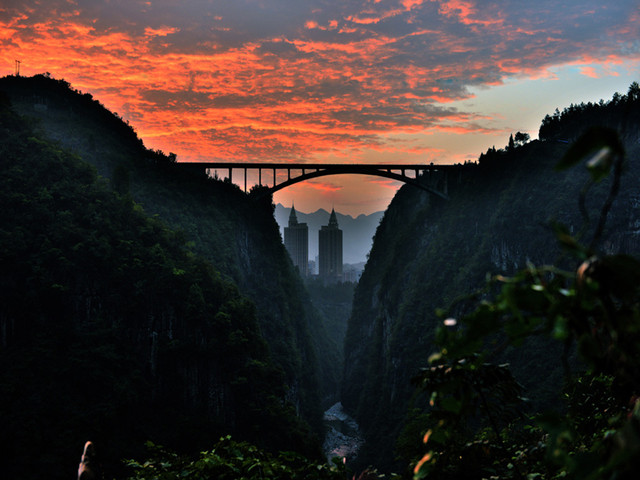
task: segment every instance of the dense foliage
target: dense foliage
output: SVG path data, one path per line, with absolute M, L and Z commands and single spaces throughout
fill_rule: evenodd
M 256 316 L 262 337 L 267 341 L 273 363 L 284 372 L 288 399 L 318 434 L 322 429 L 322 408 L 335 402 L 338 390 L 340 357 L 338 348 L 327 334 L 323 319 L 313 307 L 300 278 L 296 273 L 282 244 L 269 197 L 257 203 L 232 183 L 195 175 L 178 162 L 175 154 L 145 149 L 132 127 L 89 95 L 73 90 L 67 82 L 42 75 L 31 77 L 5 77 L 0 80 L 0 90 L 6 91 L 17 112 L 35 120 L 35 128 L 38 136 L 59 141 L 62 146 L 76 153 L 85 161 L 96 167 L 99 175 L 106 179 L 113 190 L 125 196 L 129 195 L 150 217 L 155 215 L 173 230 L 182 232 L 192 251 L 206 259 L 225 278 L 236 284 L 243 295 L 249 297 L 256 306 Z
M 640 261 L 630 255 L 606 254 L 602 251 L 601 237 L 608 211 L 618 191 L 625 150 L 613 130 L 591 129 L 574 144 L 560 164 L 562 169 L 585 160 L 591 174 L 589 185 L 602 180 L 612 171 L 609 194 L 605 200 L 592 238 L 579 241 L 561 225 L 556 226 L 558 240 L 578 267 L 570 272 L 553 266 L 529 266 L 510 277 L 498 276 L 491 278 L 479 307 L 457 320 L 441 312 L 444 322 L 435 337 L 442 349 L 431 357 L 431 366 L 422 371 L 415 381 L 429 394 L 430 409 L 422 420 L 426 423 L 424 442 L 428 451 L 415 466 L 415 477 L 432 479 L 535 478 L 614 479 L 636 478 L 640 451 Z M 526 338 L 540 336 L 563 343 L 562 363 L 565 367 L 565 401 L 541 414 L 522 415 L 522 387 L 515 381 L 507 365 L 492 364 L 504 348 L 521 348 Z M 580 356 L 579 370 L 573 373 L 569 360 L 575 345 Z
M 315 463 L 300 455 L 290 452 L 283 452 L 273 455 L 245 442 L 237 442 L 227 436 L 222 438 L 209 450 L 200 452 L 197 458 L 181 456 L 148 442 L 149 456 L 143 463 L 132 459 L 126 463 L 133 469 L 133 474 L 128 480 L 184 479 L 191 480 L 225 479 L 230 480 L 242 479 L 251 480 L 265 479 L 282 480 L 300 479 L 311 480 L 342 480 L 346 478 L 346 469 L 339 461 L 331 466 L 327 464 Z
M 586 124 L 608 125 L 617 130 L 625 132 L 628 124 L 636 124 L 640 122 L 640 114 L 637 105 L 640 100 L 640 83 L 632 82 L 626 95 L 616 92 L 610 101 L 601 100 L 597 103 L 588 102 L 577 105 L 572 104 L 561 112 L 557 108 L 553 115 L 545 115 L 539 130 L 539 138 L 543 140 L 562 139 L 566 141 L 574 139 L 581 134 Z
M 60 146 L 39 137 L 30 124 L 16 114 L 4 95 L 0 102 L 0 205 L 0 289 L 2 297 L 0 309 L 0 442 L 3 446 L 3 475 L 9 478 L 69 478 L 77 464 L 79 446 L 90 438 L 100 446 L 104 462 L 111 473 L 117 472 L 122 457 L 138 453 L 144 441 L 151 439 L 184 450 L 200 449 L 211 444 L 221 435 L 230 433 L 271 449 L 295 450 L 319 459 L 319 447 L 315 436 L 296 414 L 284 371 L 274 363 L 259 326 L 254 304 L 240 294 L 236 286 L 188 248 L 184 234 L 172 231 L 160 220 L 148 217 L 129 195 L 115 194 L 90 166 Z
M 338 361 L 342 366 L 343 358 L 343 348 L 346 331 L 352 305 L 355 283 L 348 282 L 326 283 L 321 279 L 310 277 L 304 280 L 312 303 L 322 314 L 326 320 L 325 323 L 328 333 L 339 349 L 340 356 Z
M 571 271 L 575 267 L 555 240 L 553 224 L 565 224 L 568 235 L 592 235 L 599 224 L 600 209 L 609 194 L 604 182 L 596 183 L 586 196 L 581 192 L 589 178 L 587 170 L 566 169 L 555 173 L 554 166 L 571 147 L 564 139 L 574 139 L 574 125 L 557 139 L 514 142 L 513 147 L 487 152 L 480 163 L 461 165 L 458 174 L 449 176 L 450 201 L 433 200 L 415 189 L 402 188 L 391 204 L 376 234 L 368 263 L 355 291 L 353 309 L 346 337 L 342 403 L 361 425 L 366 442 L 362 455 L 363 461 L 399 471 L 414 454 L 412 438 L 419 435 L 425 412 L 424 398 L 411 387 L 411 381 L 419 372 L 419 366 L 427 364 L 441 319 L 434 313 L 437 307 L 455 304 L 451 313 L 456 319 L 472 307 L 466 302 L 455 302 L 484 284 L 487 274 L 513 275 L 530 263 L 536 265 L 555 264 L 558 268 Z M 597 123 L 616 131 L 627 153 L 627 159 L 617 195 L 608 212 L 606 226 L 600 237 L 602 252 L 640 254 L 640 211 L 636 185 L 640 177 L 639 119 L 640 100 L 631 94 L 619 96 L 624 108 L 603 103 L 599 115 L 586 116 L 582 125 L 583 130 Z M 523 387 L 527 411 L 539 411 L 558 402 L 563 381 L 562 344 L 545 341 L 541 336 L 533 336 L 520 348 L 503 348 L 499 363 L 510 363 L 513 377 Z

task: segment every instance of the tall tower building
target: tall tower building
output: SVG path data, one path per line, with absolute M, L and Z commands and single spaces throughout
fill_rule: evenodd
M 294 205 L 292 206 L 287 227 L 284 228 L 284 240 L 285 246 L 294 264 L 299 270 L 300 275 L 305 278 L 308 274 L 308 227 L 306 223 L 298 223 Z
M 335 212 L 332 208 L 328 226 L 322 226 L 319 232 L 319 256 L 318 260 L 319 266 L 319 274 L 323 279 L 331 281 L 337 281 L 341 280 L 343 271 L 343 232 L 339 228 Z

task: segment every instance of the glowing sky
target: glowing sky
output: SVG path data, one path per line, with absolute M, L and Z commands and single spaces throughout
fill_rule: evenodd
M 148 147 L 176 153 L 179 161 L 212 160 L 220 161 L 450 163 L 474 160 L 490 146 L 505 146 L 510 132 L 528 132 L 534 139 L 543 116 L 569 104 L 610 98 L 616 90 L 625 94 L 631 82 L 640 79 L 640 0 L 523 0 L 501 1 L 467 0 L 148 0 L 0 0 L 0 75 L 13 74 L 16 59 L 24 76 L 47 72 L 90 94 L 131 123 Z M 368 177 L 326 177 L 279 191 L 273 200 L 307 211 L 334 207 L 344 213 L 368 213 L 385 208 L 399 184 Z

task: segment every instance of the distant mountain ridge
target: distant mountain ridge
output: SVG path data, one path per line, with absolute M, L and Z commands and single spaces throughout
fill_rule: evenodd
M 380 211 L 368 215 L 362 214 L 354 218 L 354 217 L 336 212 L 339 227 L 343 232 L 343 262 L 349 264 L 354 264 L 365 262 L 372 245 L 374 234 L 385 212 Z M 323 225 L 327 225 L 330 213 L 322 208 L 312 213 L 304 213 L 296 209 L 296 215 L 299 223 L 307 223 L 309 230 L 309 259 L 313 261 L 318 254 L 318 232 Z M 284 239 L 284 229 L 288 224 L 291 207 L 286 207 L 278 202 L 274 213 L 276 221 L 280 227 L 281 234 Z

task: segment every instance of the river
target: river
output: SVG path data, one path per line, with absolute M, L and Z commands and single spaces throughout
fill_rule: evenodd
M 327 431 L 323 445 L 323 450 L 330 463 L 334 457 L 342 458 L 344 462 L 351 461 L 356 458 L 359 450 L 363 443 L 362 437 L 360 436 L 359 427 L 355 420 L 348 415 L 344 410 L 342 404 L 339 402 L 324 412 L 324 422 L 327 428 Z

